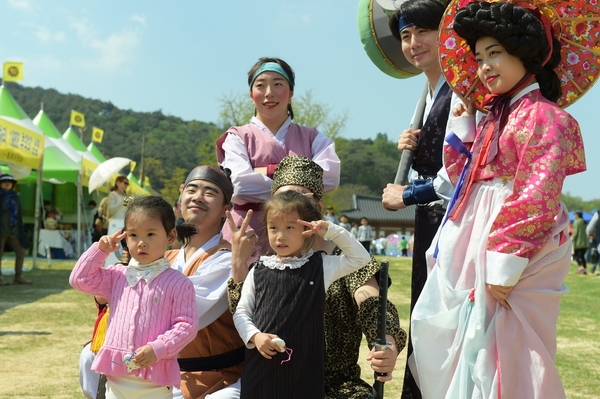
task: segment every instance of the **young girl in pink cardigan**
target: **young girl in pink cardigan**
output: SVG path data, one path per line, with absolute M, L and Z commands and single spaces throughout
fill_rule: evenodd
M 172 398 L 172 385 L 179 386 L 180 373 L 176 354 L 195 337 L 198 323 L 194 288 L 190 280 L 180 272 L 171 268 L 169 263 L 164 257 L 165 249 L 177 238 L 186 239 L 195 233 L 195 227 L 185 224 L 175 227 L 175 216 L 170 204 L 159 196 L 147 196 L 135 199 L 126 211 L 124 229 L 109 236 L 104 236 L 80 257 L 70 276 L 70 285 L 84 293 L 106 297 L 111 305 L 111 311 L 105 343 L 98 353 L 92 365 L 92 370 L 107 375 L 106 398 Z M 120 241 L 125 237 L 132 258 L 128 266 L 114 265 L 102 268 L 103 263 L 110 253 L 116 251 Z

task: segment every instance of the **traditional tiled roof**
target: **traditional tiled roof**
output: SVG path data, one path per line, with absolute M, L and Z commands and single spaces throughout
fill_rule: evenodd
M 379 221 L 386 222 L 390 221 L 407 222 L 414 222 L 415 216 L 415 207 L 411 206 L 397 211 L 389 211 L 383 208 L 381 197 L 370 196 L 355 194 L 354 193 L 352 203 L 354 208 L 339 212 L 340 216 L 342 214 L 346 215 L 349 219 L 357 221 L 364 217 L 365 217 L 371 222 L 375 222 Z

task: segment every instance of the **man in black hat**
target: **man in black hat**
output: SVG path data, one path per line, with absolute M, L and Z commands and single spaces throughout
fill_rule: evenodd
M 164 256 L 171 261 L 172 267 L 181 271 L 190 278 L 196 288 L 196 298 L 199 321 L 199 330 L 195 339 L 179 353 L 179 362 L 182 373 L 181 389 L 174 391 L 174 398 L 204 397 L 205 394 L 225 389 L 233 390 L 233 397 L 239 396 L 239 384 L 236 385 L 241 375 L 245 347 L 233 323 L 232 315 L 229 311 L 226 290 L 227 280 L 231 277 L 231 244 L 223 239 L 221 233 L 226 211 L 231 209 L 230 203 L 233 193 L 233 186 L 226 172 L 211 166 L 199 166 L 192 170 L 185 181 L 181 197 L 181 212 L 184 222 L 194 224 L 197 228 L 197 232 L 181 249 L 169 251 Z
M 25 253 L 26 242 L 21 210 L 21 204 L 18 196 L 13 189 L 17 181 L 9 174 L 0 175 L 0 263 L 3 256 L 5 244 L 8 243 L 16 254 L 14 284 L 30 284 L 33 283 L 22 276 L 22 272 Z M 5 282 L 1 274 L 1 267 L 0 269 L 0 285 L 4 285 Z

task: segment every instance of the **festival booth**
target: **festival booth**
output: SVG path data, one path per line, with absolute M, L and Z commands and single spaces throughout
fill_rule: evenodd
M 77 206 L 77 201 L 73 201 L 80 183 L 81 161 L 82 157 L 61 135 L 45 112 L 41 109 L 32 122 L 46 135 L 46 149 L 44 158 L 43 179 L 41 195 L 50 198 L 60 199 L 60 203 L 54 204 L 65 212 L 66 216 L 62 219 L 58 229 L 54 230 L 46 229 L 40 229 L 37 254 L 43 256 L 48 256 L 49 251 L 53 252 L 53 257 L 70 257 L 78 255 L 82 245 L 86 245 L 89 241 L 89 229 L 73 228 L 73 225 L 77 226 L 77 218 L 73 219 L 68 213 Z M 78 248 L 77 253 L 73 248 Z
M 140 196 L 151 195 L 149 191 L 142 187 L 138 179 L 134 176 L 132 172 L 130 172 L 127 176 L 128 179 L 130 183 L 128 191 L 128 194 L 133 196 L 136 197 Z
M 91 153 L 91 154 L 101 163 L 107 160 L 106 159 L 98 148 L 93 141 L 87 146 L 87 151 Z
M 86 215 L 84 225 L 86 231 L 90 231 L 92 226 L 90 224 L 87 215 L 87 210 L 83 212 L 85 205 L 84 200 L 84 192 L 83 187 L 88 187 L 90 177 L 101 162 L 85 147 L 79 136 L 72 126 L 69 126 L 62 136 L 63 139 L 74 149 L 81 155 L 80 161 L 81 167 L 81 184 L 78 185 L 77 190 L 77 219 L 78 231 L 81 231 L 82 227 L 82 223 L 83 213 Z M 79 248 L 77 253 L 81 253 Z
M 0 163 L 5 164 L 9 169 L 14 178 L 18 180 L 24 178 L 29 177 L 33 169 L 37 171 L 34 178 L 36 182 L 34 192 L 38 193 L 40 189 L 42 176 L 41 169 L 45 142 L 43 133 L 35 126 L 27 115 L 14 99 L 8 90 L 2 85 L 0 89 Z M 37 249 L 37 243 L 39 212 L 39 196 L 35 195 L 34 215 L 33 246 L 34 254 Z M 33 266 L 37 265 L 34 260 Z

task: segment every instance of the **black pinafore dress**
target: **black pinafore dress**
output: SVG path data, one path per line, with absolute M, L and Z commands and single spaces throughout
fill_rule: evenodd
M 260 261 L 255 263 L 254 279 L 255 285 L 255 309 L 253 319 L 255 325 L 261 332 L 276 334 L 285 341 L 287 347 L 293 350 L 290 361 L 281 363 L 288 358 L 287 352 L 279 353 L 269 360 L 263 357 L 256 348 L 246 350 L 246 359 L 241 382 L 241 399 L 315 399 L 324 398 L 324 310 L 325 294 L 322 257 L 320 253 L 314 253 L 302 267 L 295 269 L 287 268 L 283 270 L 266 268 Z

